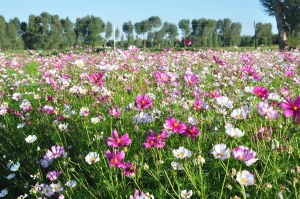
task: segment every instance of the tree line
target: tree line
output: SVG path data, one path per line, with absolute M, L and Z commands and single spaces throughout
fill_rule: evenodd
M 162 22 L 158 16 L 153 16 L 138 22 L 134 23 L 130 21 L 124 22 L 120 30 L 118 27 L 114 28 L 112 22 L 105 22 L 99 17 L 89 15 L 81 18 L 77 18 L 74 24 L 69 18 L 62 19 L 57 15 L 52 15 L 46 12 L 44 12 L 39 15 L 30 15 L 27 22 L 21 22 L 17 17 L 6 21 L 4 17 L 0 15 L 0 49 L 4 50 L 9 49 L 15 50 L 20 49 L 63 49 L 78 45 L 80 46 L 97 47 L 114 46 L 113 38 L 117 39 L 117 47 L 127 47 L 130 45 L 135 45 L 139 47 L 164 48 L 181 47 L 186 45 L 184 40 L 191 40 L 191 47 L 216 47 L 239 46 L 270 45 L 278 42 L 277 36 L 272 34 L 272 25 L 268 23 L 257 23 L 255 27 L 255 34 L 251 36 L 241 36 L 242 25 L 238 22 L 234 22 L 227 18 L 218 20 L 208 19 L 203 18 L 190 20 L 188 19 L 182 19 L 177 24 L 166 22 Z

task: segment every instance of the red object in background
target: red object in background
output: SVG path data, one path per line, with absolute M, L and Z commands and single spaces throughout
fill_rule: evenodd
M 184 40 L 184 44 L 187 45 L 191 45 L 193 43 L 189 40 Z

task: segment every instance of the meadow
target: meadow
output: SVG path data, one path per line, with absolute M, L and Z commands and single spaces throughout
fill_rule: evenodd
M 42 56 L 38 51 L 0 52 L 0 198 L 69 198 L 73 199 L 122 198 L 139 199 L 162 198 L 223 198 L 300 198 L 300 135 L 300 50 L 281 52 L 277 50 L 215 50 L 211 49 L 195 51 L 183 50 L 169 50 L 149 52 L 131 46 L 126 50 L 95 52 L 90 49 L 74 49 L 67 52 Z

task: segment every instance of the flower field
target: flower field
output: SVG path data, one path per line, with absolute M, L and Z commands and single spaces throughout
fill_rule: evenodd
M 0 198 L 87 198 L 127 198 L 136 199 L 165 198 L 300 198 L 300 51 L 283 52 L 272 50 L 240 51 L 209 50 L 205 51 L 181 51 L 167 50 L 159 52 L 147 52 L 132 46 L 127 50 L 96 52 L 74 49 L 68 52 L 54 55 L 42 56 L 36 51 L 25 51 L 21 54 L 0 52 Z

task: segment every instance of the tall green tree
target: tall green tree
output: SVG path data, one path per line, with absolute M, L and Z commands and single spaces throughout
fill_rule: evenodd
M 126 35 L 127 39 L 127 45 L 128 47 L 131 43 L 132 38 L 133 36 L 132 37 L 133 31 L 133 25 L 131 21 L 127 21 L 129 22 L 124 22 L 122 27 L 123 31 Z
M 230 36 L 229 41 L 230 39 L 230 46 L 239 46 L 241 42 L 241 31 L 242 27 L 241 23 L 232 23 L 230 27 Z
M 277 23 L 278 34 L 279 40 L 279 48 L 281 49 L 285 49 L 287 45 L 287 36 L 288 34 L 292 36 L 298 35 L 300 31 L 300 0 L 260 0 L 261 3 L 267 13 L 271 16 L 275 16 Z
M 113 30 L 112 23 L 111 22 L 107 22 L 106 24 L 105 31 L 105 36 L 106 42 L 112 35 Z
M 76 36 L 74 30 L 74 25 L 71 20 L 67 17 L 66 19 L 61 19 L 62 30 L 63 32 L 63 37 L 62 48 L 65 48 L 70 47 L 75 45 L 76 40 Z
M 269 23 L 257 23 L 255 29 L 256 41 L 258 45 L 271 45 L 272 43 L 272 25 Z
M 191 29 L 190 24 L 190 20 L 186 19 L 183 19 L 179 21 L 178 25 L 179 27 L 182 32 L 183 36 L 184 39 L 188 39 L 187 38 L 190 33 Z

